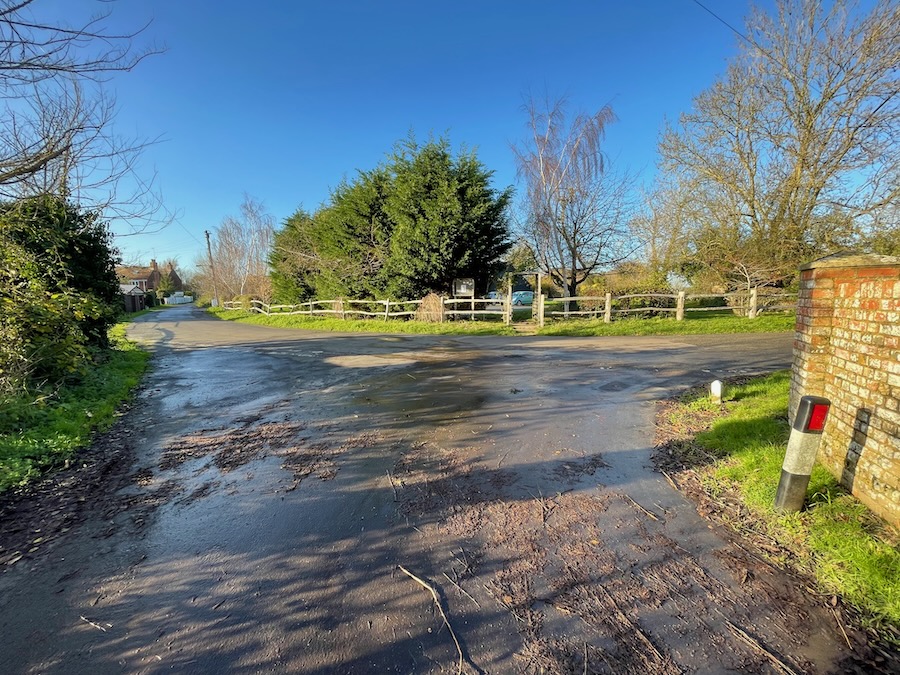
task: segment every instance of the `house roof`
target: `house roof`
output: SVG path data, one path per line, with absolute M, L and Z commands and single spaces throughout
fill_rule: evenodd
M 121 294 L 130 295 L 142 295 L 145 293 L 139 287 L 131 284 L 120 284 L 119 286 Z
M 116 267 L 116 273 L 118 277 L 132 279 L 149 279 L 151 272 L 152 274 L 153 269 L 149 267 L 132 267 Z

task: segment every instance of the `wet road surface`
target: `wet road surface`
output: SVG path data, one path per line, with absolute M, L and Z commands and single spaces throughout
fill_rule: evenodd
M 221 322 L 190 306 L 142 316 L 129 333 L 156 354 L 146 385 L 117 431 L 133 462 L 118 469 L 126 479 L 110 482 L 110 494 L 84 494 L 88 518 L 0 575 L 4 671 L 29 673 L 294 672 L 303 673 L 458 672 L 493 673 L 548 672 L 647 673 L 702 672 L 828 672 L 843 655 L 839 638 L 826 613 L 792 590 L 797 583 L 772 571 L 756 571 L 748 557 L 707 527 L 694 508 L 651 467 L 655 400 L 715 378 L 772 371 L 790 365 L 791 335 L 695 336 L 676 338 L 512 338 L 320 334 Z M 397 568 L 402 566 L 434 588 L 459 643 L 458 648 L 428 590 Z

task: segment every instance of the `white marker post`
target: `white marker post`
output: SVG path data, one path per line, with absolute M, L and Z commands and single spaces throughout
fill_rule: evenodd
M 713 380 L 710 386 L 711 397 L 714 403 L 718 404 L 722 404 L 723 388 L 723 383 L 719 380 Z
M 802 396 L 792 427 L 775 499 L 775 507 L 785 511 L 799 512 L 804 506 L 808 484 L 831 403 L 827 398 L 814 396 Z

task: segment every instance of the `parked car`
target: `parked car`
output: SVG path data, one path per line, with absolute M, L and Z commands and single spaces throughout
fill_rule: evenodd
M 512 305 L 532 305 L 534 301 L 534 291 L 515 291 L 512 295 Z

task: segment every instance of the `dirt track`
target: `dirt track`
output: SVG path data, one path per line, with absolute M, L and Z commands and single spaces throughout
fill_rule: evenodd
M 0 629 L 5 634 L 2 659 L 7 672 L 417 672 L 457 672 L 460 653 L 428 590 L 397 568 L 401 565 L 435 589 L 459 643 L 465 672 L 511 673 L 841 672 L 849 650 L 832 614 L 790 579 L 720 537 L 651 465 L 654 401 L 687 386 L 721 377 L 772 370 L 789 364 L 790 336 L 594 339 L 451 338 L 309 334 L 218 322 L 187 306 L 144 317 L 131 333 L 155 349 L 154 370 L 133 408 L 86 457 L 87 469 L 56 476 L 27 497 L 8 501 L 0 514 Z

